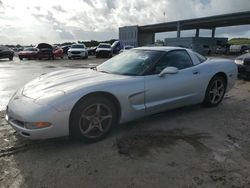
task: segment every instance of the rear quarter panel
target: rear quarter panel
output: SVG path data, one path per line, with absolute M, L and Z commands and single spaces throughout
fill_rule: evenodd
M 203 71 L 209 76 L 208 78 L 207 85 L 214 75 L 218 74 L 219 73 L 225 73 L 227 78 L 227 87 L 226 92 L 230 90 L 233 86 L 237 78 L 238 70 L 237 71 L 237 66 L 234 62 L 233 60 L 227 59 L 223 59 L 211 58 L 197 66 L 201 66 Z

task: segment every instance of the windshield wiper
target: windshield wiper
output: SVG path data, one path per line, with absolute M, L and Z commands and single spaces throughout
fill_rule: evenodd
M 95 66 L 96 67 L 91 67 L 90 69 L 97 71 L 97 67 Z

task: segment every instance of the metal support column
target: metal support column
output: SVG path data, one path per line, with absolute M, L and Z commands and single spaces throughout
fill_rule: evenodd
M 199 29 L 196 29 L 196 32 L 195 37 L 199 37 Z
M 181 26 L 180 22 L 177 22 L 177 38 L 180 38 L 181 34 Z
M 212 38 L 216 37 L 215 36 L 215 29 L 217 28 L 212 28 Z

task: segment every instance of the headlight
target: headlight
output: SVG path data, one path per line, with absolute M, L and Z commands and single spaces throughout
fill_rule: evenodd
M 45 128 L 51 126 L 51 123 L 47 122 L 31 122 L 33 123 L 29 122 L 30 123 L 26 122 L 25 121 L 24 126 L 25 128 L 30 129 L 36 129 Z
M 235 62 L 237 64 L 243 65 L 244 61 L 242 60 L 236 59 Z

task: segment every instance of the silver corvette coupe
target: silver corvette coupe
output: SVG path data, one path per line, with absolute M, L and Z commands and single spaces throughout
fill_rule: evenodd
M 198 103 L 202 103 L 206 106 L 211 107 L 217 106 L 223 99 L 225 92 L 231 89 L 234 84 L 237 77 L 237 66 L 233 61 L 225 59 L 207 59 L 201 55 L 188 49 L 176 47 L 140 47 L 120 54 L 98 66 L 91 69 L 70 69 L 53 72 L 42 75 L 27 84 L 13 95 L 9 102 L 6 112 L 6 119 L 11 126 L 22 136 L 32 139 L 43 139 L 64 136 L 72 136 L 83 140 L 87 142 L 93 142 L 102 139 L 110 132 L 112 127 L 117 124 L 126 122 L 152 114 L 167 110 Z

